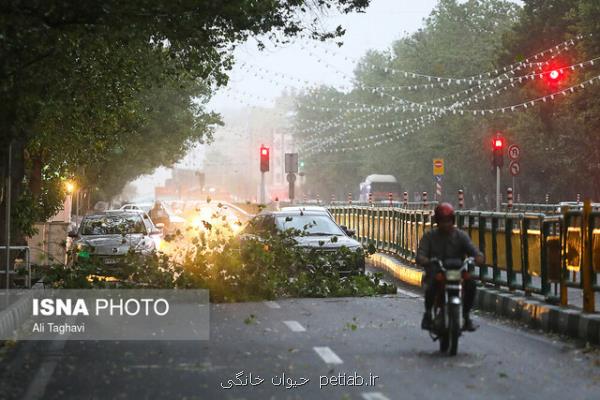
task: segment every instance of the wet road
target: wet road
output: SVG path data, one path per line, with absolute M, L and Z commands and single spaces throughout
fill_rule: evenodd
M 211 340 L 192 342 L 86 342 L 58 340 L 53 342 L 22 342 L 3 348 L 0 365 L 1 397 L 8 399 L 363 399 L 370 400 L 442 398 L 493 399 L 551 399 L 556 398 L 597 399 L 600 392 L 600 354 L 595 350 L 577 348 L 574 344 L 526 330 L 485 316 L 478 316 L 479 331 L 462 336 L 458 355 L 453 358 L 438 354 L 436 345 L 418 326 L 423 305 L 419 294 L 402 289 L 398 294 L 384 297 L 324 299 L 293 299 L 252 303 L 211 305 Z

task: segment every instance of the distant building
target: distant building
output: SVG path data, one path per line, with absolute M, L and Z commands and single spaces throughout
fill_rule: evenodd
M 276 197 L 284 201 L 288 196 L 288 185 L 285 172 L 285 153 L 295 152 L 295 142 L 289 128 L 289 120 L 279 108 L 257 108 L 240 111 L 225 113 L 224 117 L 225 125 L 217 130 L 214 135 L 215 141 L 206 147 L 206 157 L 204 161 L 204 169 L 206 176 L 206 187 L 217 193 L 228 193 L 227 200 L 240 202 L 249 201 L 256 202 L 260 195 L 259 150 L 262 144 L 270 149 L 270 167 L 265 176 L 267 201 L 271 201 Z
M 164 186 L 160 187 L 155 187 L 155 198 L 158 200 L 201 200 L 205 195 L 205 176 L 203 172 L 196 170 L 177 168 L 172 169 L 172 177 L 166 180 Z

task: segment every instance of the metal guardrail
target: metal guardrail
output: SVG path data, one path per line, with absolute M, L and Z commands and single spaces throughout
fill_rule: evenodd
M 416 210 L 433 209 L 438 203 L 438 201 L 422 202 L 423 201 L 415 202 L 410 202 L 394 201 L 390 202 L 386 200 L 381 200 L 372 203 L 366 202 L 362 202 L 352 201 L 351 205 L 348 201 L 333 201 L 326 203 L 321 202 L 320 206 L 321 205 L 329 207 L 338 206 L 357 206 L 380 207 L 392 207 L 404 209 L 412 209 Z
M 513 203 L 511 208 L 508 207 L 508 203 L 502 203 L 501 208 L 503 212 L 529 212 L 549 214 L 562 214 L 565 210 L 567 206 L 569 210 L 583 210 L 583 202 L 572 202 L 575 204 L 551 204 L 529 203 Z M 592 205 L 592 211 L 600 211 L 600 206 L 596 205 Z
M 31 257 L 30 248 L 27 246 L 9 246 L 9 251 L 23 251 L 25 256 L 24 260 L 19 258 L 16 260 L 22 260 L 25 264 L 23 267 L 26 269 L 27 273 L 25 281 L 26 288 L 31 288 Z M 19 274 L 19 272 L 16 268 L 19 264 L 17 261 L 13 266 L 13 268 L 8 268 L 8 272 L 9 276 L 14 276 Z M 6 266 L 0 269 L 0 275 L 7 275 Z M 0 246 L 0 252 L 6 252 L 6 246 Z
M 592 291 L 599 292 L 598 277 L 600 270 L 600 212 L 591 212 L 585 226 L 589 233 L 586 237 L 581 228 L 582 220 L 582 210 L 567 211 L 564 215 L 548 215 L 541 213 L 505 213 L 461 210 L 456 212 L 457 226 L 467 232 L 474 242 L 486 256 L 486 265 L 473 268 L 472 275 L 483 282 L 510 289 L 539 294 L 554 302 L 567 303 L 567 287 L 583 288 L 582 271 L 591 270 Z M 358 241 L 364 244 L 373 244 L 377 250 L 397 255 L 409 262 L 414 262 L 418 245 L 423 233 L 432 228 L 432 210 L 406 209 L 391 207 L 333 205 L 328 207 L 339 224 L 354 230 Z M 589 259 L 587 265 L 582 256 L 585 251 Z

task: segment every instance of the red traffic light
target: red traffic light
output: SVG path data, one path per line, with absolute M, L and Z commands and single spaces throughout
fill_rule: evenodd
M 503 138 L 495 138 L 493 141 L 493 146 L 494 150 L 501 150 L 504 146 L 504 142 Z
M 269 170 L 269 148 L 265 147 L 266 146 L 261 146 L 260 151 L 260 171 L 263 172 L 268 172 Z
M 545 84 L 551 87 L 555 87 L 559 85 L 566 77 L 566 68 L 562 67 L 557 61 L 543 70 L 543 80 Z
M 502 132 L 497 132 L 495 136 L 492 141 L 492 164 L 494 168 L 499 168 L 503 166 L 503 157 L 505 140 L 501 133 Z

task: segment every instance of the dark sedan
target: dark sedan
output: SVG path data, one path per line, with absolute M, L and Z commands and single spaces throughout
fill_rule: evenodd
M 365 257 L 362 245 L 350 236 L 328 215 L 324 213 L 299 210 L 287 210 L 289 211 L 268 212 L 262 213 L 252 218 L 242 235 L 263 238 L 270 234 L 279 233 L 291 230 L 294 234 L 293 239 L 296 246 L 304 250 L 338 254 L 342 256 L 347 250 L 356 256 L 352 258 L 354 265 L 347 265 L 338 272 L 342 274 L 355 273 L 364 273 L 365 265 Z

